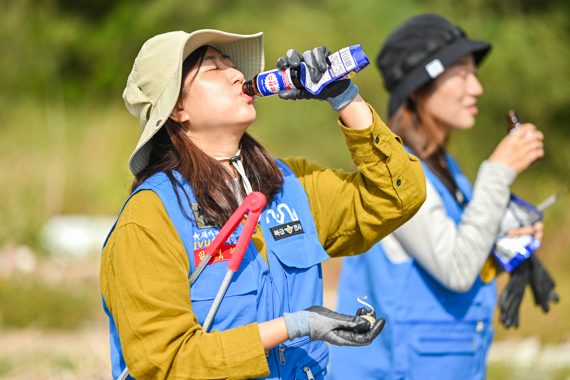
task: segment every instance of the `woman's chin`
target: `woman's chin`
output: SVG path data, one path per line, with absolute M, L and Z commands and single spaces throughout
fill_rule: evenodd
M 256 119 L 256 115 L 254 112 L 254 115 L 246 120 L 244 123 L 246 125 L 245 129 L 248 129 L 251 124 L 253 124 L 253 123 Z
M 470 115 L 465 115 L 459 119 L 454 121 L 453 123 L 450 123 L 451 127 L 451 129 L 458 130 L 465 130 L 469 129 L 473 127 L 475 123 L 475 119 L 474 115 L 468 114 Z

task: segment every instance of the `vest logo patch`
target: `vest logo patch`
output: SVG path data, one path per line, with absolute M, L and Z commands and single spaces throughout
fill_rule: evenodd
M 202 212 L 197 203 L 190 203 L 192 210 L 194 214 L 195 221 L 198 229 L 212 228 L 216 228 L 216 225 Z
M 291 236 L 304 233 L 304 231 L 300 221 L 299 220 L 269 228 L 275 241 Z
M 214 256 L 208 264 L 209 265 L 219 262 L 224 261 L 229 261 L 232 257 L 235 250 L 236 245 L 234 244 L 228 245 L 230 244 L 224 244 L 221 248 L 216 251 Z M 194 251 L 194 256 L 195 266 L 197 267 L 206 255 L 206 249 L 200 249 Z
M 296 213 L 295 209 L 291 209 L 287 204 L 281 203 L 276 207 L 277 211 L 277 215 L 274 210 L 268 210 L 266 216 L 266 223 L 269 224 L 270 222 L 270 214 L 277 223 L 283 224 L 285 220 L 286 216 L 283 210 L 287 211 L 291 221 L 298 221 L 299 219 Z

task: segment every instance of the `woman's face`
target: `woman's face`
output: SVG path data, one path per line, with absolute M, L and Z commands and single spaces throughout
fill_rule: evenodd
M 225 56 L 214 48 L 209 47 L 206 52 L 201 67 L 195 66 L 186 77 L 184 85 L 186 89 L 186 93 L 173 112 L 172 118 L 188 127 L 188 133 L 204 139 L 204 134 L 208 135 L 213 138 L 223 138 L 227 135 L 241 135 L 256 118 L 256 112 L 254 106 L 254 98 L 243 93 L 242 88 L 244 77 L 242 73 L 235 68 L 229 57 Z
M 474 60 L 473 55 L 468 55 L 449 67 L 439 76 L 435 79 L 434 90 L 428 97 L 425 103 L 425 110 L 439 123 L 445 128 L 458 130 L 467 129 L 473 126 L 478 109 L 476 105 L 477 101 L 477 97 L 483 93 L 483 89 L 476 76 L 477 71 Z

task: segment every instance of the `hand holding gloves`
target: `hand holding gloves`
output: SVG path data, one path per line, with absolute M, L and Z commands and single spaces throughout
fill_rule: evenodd
M 290 340 L 308 335 L 312 341 L 321 340 L 335 345 L 344 346 L 361 346 L 368 345 L 379 335 L 383 328 L 385 323 L 384 319 L 377 320 L 373 325 L 367 320 L 357 315 L 351 316 L 334 312 L 326 308 L 319 306 L 314 306 L 304 310 L 292 313 L 284 313 L 284 318 Z M 367 310 L 362 311 L 359 309 L 358 313 L 365 314 Z
M 302 99 L 317 99 L 321 101 L 326 101 L 332 106 L 333 110 L 337 111 L 343 108 L 351 102 L 358 94 L 358 87 L 349 80 L 340 80 L 328 84 L 319 94 L 314 95 L 305 89 L 291 89 L 280 91 L 278 95 L 283 99 L 289 99 L 293 100 Z M 332 54 L 326 47 L 322 46 L 306 52 L 301 55 L 298 51 L 291 49 L 287 52 L 286 57 L 279 58 L 276 66 L 280 69 L 285 69 L 289 67 L 300 70 L 301 62 L 304 62 L 309 70 L 311 80 L 317 84 L 328 68 L 327 57 Z

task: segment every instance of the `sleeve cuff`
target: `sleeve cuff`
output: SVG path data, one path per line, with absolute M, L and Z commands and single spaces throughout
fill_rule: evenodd
M 221 333 L 223 349 L 227 365 L 228 373 L 230 379 L 239 378 L 256 378 L 269 376 L 270 372 L 261 339 L 257 322 L 248 325 L 237 328 L 225 330 Z M 248 336 L 248 340 L 243 338 Z M 247 362 L 247 366 L 243 365 Z
M 289 340 L 306 336 L 310 335 L 309 313 L 305 310 L 303 310 L 293 313 L 283 313 L 284 318 L 288 334 Z
M 386 158 L 391 156 L 393 144 L 398 144 L 402 145 L 400 138 L 394 134 L 384 123 L 372 106 L 368 105 L 373 114 L 374 123 L 365 129 L 353 129 L 346 127 L 341 118 L 339 118 L 339 124 L 354 163 L 358 165 L 360 163 L 380 162 Z
M 481 165 L 479 171 L 479 175 L 488 179 L 488 180 L 495 181 L 498 183 L 502 183 L 506 186 L 509 186 L 513 183 L 517 176 L 517 173 L 510 168 L 504 165 L 485 160 Z
M 345 92 L 338 96 L 333 98 L 327 98 L 326 100 L 332 107 L 334 111 L 338 111 L 343 108 L 347 106 L 359 93 L 359 89 L 357 85 L 356 86 L 351 80 L 349 86 Z

